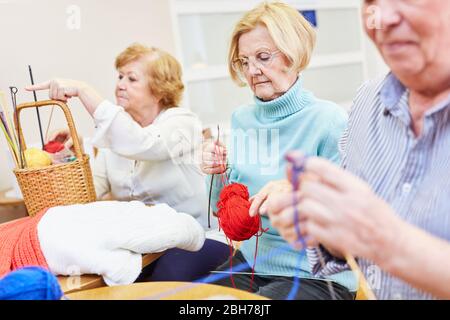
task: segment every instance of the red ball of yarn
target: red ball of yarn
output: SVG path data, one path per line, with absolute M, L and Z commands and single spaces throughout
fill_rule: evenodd
M 217 202 L 218 212 L 219 224 L 228 238 L 235 241 L 241 241 L 250 239 L 254 235 L 258 233 L 260 229 L 260 216 L 250 217 L 249 212 L 250 205 L 248 188 L 244 185 L 237 183 L 233 183 L 224 187 L 221 192 L 218 203 Z
M 64 144 L 61 143 L 57 141 L 51 141 L 44 145 L 44 151 L 49 152 L 47 153 L 52 153 L 52 154 L 60 151 L 64 149 Z

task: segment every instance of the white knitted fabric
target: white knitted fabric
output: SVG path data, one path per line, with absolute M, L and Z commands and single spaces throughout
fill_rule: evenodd
M 159 252 L 176 247 L 191 251 L 197 251 L 201 249 L 205 240 L 205 234 L 201 225 L 191 216 L 183 213 L 179 213 L 165 204 L 159 204 L 152 207 L 145 206 L 142 202 L 134 201 L 129 202 L 109 201 L 102 201 L 89 204 L 62 206 L 49 209 L 38 224 L 38 234 L 42 251 L 52 272 L 59 275 L 97 274 L 102 276 L 107 285 L 121 285 L 133 283 L 141 272 L 142 266 L 142 254 Z

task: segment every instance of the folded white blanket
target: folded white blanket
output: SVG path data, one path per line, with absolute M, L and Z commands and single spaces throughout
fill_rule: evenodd
M 205 232 L 199 223 L 190 215 L 177 212 L 164 203 L 149 207 L 138 201 L 127 202 L 111 201 L 103 201 L 88 204 L 54 207 L 47 212 L 38 224 L 38 234 L 41 247 L 50 269 L 54 273 L 60 275 L 91 274 L 102 275 L 106 285 L 119 285 L 133 283 L 141 272 L 142 266 L 142 254 L 159 252 L 176 247 L 191 251 L 197 251 L 201 249 L 205 240 Z

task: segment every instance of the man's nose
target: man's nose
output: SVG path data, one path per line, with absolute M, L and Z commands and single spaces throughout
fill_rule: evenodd
M 399 9 L 398 1 L 386 0 L 379 0 L 375 6 L 374 9 L 378 17 L 380 25 L 382 29 L 387 29 L 398 24 L 401 20 L 402 15 Z

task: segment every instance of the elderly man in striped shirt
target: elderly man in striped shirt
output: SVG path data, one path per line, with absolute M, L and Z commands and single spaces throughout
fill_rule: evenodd
M 334 253 L 352 254 L 360 258 L 360 265 L 377 297 L 381 299 L 416 299 L 439 298 L 450 299 L 450 4 L 449 0 L 364 0 L 363 14 L 367 33 L 377 47 L 391 71 L 384 79 L 367 83 L 359 90 L 350 114 L 348 128 L 341 140 L 342 169 L 322 159 L 310 158 L 304 163 L 306 174 L 315 179 L 304 179 L 294 202 L 291 194 L 270 195 L 268 202 L 270 220 L 288 242 L 295 243 L 298 239 L 293 220 L 294 211 L 300 215 L 299 228 L 311 246 L 320 243 Z M 373 21 L 380 24 L 374 29 Z

